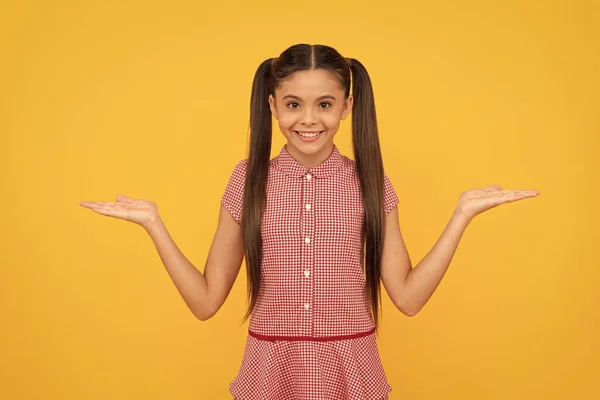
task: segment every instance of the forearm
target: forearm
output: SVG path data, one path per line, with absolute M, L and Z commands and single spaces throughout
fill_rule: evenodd
M 157 221 L 145 227 L 154 243 L 163 264 L 180 294 L 189 308 L 196 317 L 203 320 L 208 313 L 208 303 L 207 299 L 208 289 L 204 275 L 192 264 L 191 264 L 179 249 L 167 230 L 160 217 Z
M 427 302 L 431 297 L 441 281 L 446 272 L 455 253 L 461 238 L 465 230 L 469 223 L 469 219 L 456 211 L 451 218 L 437 242 L 424 258 L 409 273 L 406 279 L 404 287 L 407 301 L 406 309 L 411 310 L 411 314 L 416 314 Z

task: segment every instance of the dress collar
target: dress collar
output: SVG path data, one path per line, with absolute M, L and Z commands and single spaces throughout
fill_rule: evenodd
M 343 163 L 343 157 L 334 143 L 333 150 L 328 158 L 324 162 L 313 168 L 307 168 L 294 159 L 287 150 L 287 145 L 284 145 L 279 155 L 274 160 L 274 166 L 281 170 L 288 175 L 299 178 L 304 176 L 308 173 L 317 178 L 324 178 L 333 174 Z

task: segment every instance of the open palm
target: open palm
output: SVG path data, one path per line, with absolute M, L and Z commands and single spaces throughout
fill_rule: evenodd
M 97 213 L 108 216 L 130 221 L 145 227 L 154 222 L 158 219 L 158 210 L 156 204 L 149 201 L 138 199 L 133 199 L 122 195 L 118 195 L 115 202 L 92 202 L 82 201 L 79 205 L 91 209 Z
M 470 219 L 483 212 L 499 205 L 539 195 L 539 191 L 535 190 L 503 190 L 500 185 L 493 185 L 478 189 L 472 189 L 462 193 L 460 196 L 457 208 L 459 211 Z

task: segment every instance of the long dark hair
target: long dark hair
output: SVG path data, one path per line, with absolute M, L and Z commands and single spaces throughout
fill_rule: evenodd
M 262 251 L 261 220 L 266 198 L 266 186 L 271 149 L 272 129 L 272 116 L 268 101 L 269 94 L 275 96 L 275 90 L 283 79 L 298 71 L 317 69 L 324 69 L 334 74 L 338 78 L 347 98 L 350 92 L 352 75 L 352 93 L 354 100 L 352 115 L 352 132 L 354 156 L 362 193 L 365 213 L 363 235 L 367 293 L 376 328 L 379 324 L 381 263 L 383 247 L 383 236 L 385 219 L 383 198 L 384 178 L 383 166 L 378 134 L 373 91 L 369 76 L 364 66 L 355 58 L 345 58 L 337 51 L 329 46 L 319 45 L 297 44 L 287 49 L 277 58 L 271 58 L 262 62 L 256 72 L 252 87 L 250 111 L 250 141 L 243 202 L 242 229 L 248 281 L 248 296 L 249 304 L 244 320 L 249 317 L 255 306 L 260 287 Z

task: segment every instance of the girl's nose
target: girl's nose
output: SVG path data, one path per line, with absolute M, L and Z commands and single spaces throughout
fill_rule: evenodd
M 307 110 L 303 115 L 301 119 L 301 123 L 309 125 L 310 124 L 312 124 L 316 123 L 316 114 L 313 110 L 307 109 Z

